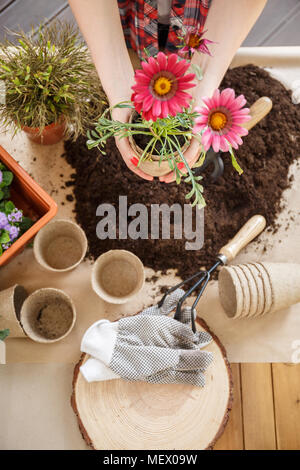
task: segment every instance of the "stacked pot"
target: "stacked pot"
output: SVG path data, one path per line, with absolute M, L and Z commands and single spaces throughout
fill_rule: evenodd
M 219 275 L 219 294 L 221 303 L 227 315 L 231 318 L 238 319 L 254 317 L 259 317 L 288 307 L 300 301 L 300 265 L 288 263 L 273 263 L 263 262 L 261 263 L 250 263 L 227 267 L 222 268 Z

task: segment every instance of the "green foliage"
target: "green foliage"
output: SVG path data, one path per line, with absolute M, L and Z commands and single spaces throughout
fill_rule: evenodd
M 89 149 L 96 147 L 105 155 L 105 145 L 108 139 L 113 136 L 121 139 L 140 134 L 148 135 L 149 140 L 140 158 L 139 163 L 146 160 L 151 160 L 154 154 L 160 157 L 159 162 L 168 160 L 170 171 L 175 171 L 176 182 L 180 184 L 182 179 L 185 175 L 178 167 L 178 163 L 183 162 L 188 172 L 188 176 L 184 178 L 185 182 L 192 185 L 192 188 L 186 196 L 187 199 L 193 200 L 192 205 L 205 206 L 205 202 L 202 194 L 203 190 L 203 186 L 198 183 L 202 177 L 195 176 L 185 159 L 182 151 L 182 147 L 190 142 L 194 120 L 198 113 L 187 110 L 174 116 L 169 116 L 163 119 L 158 119 L 155 122 L 146 120 L 139 116 L 136 122 L 125 123 L 113 120 L 111 113 L 113 108 L 107 108 L 99 119 L 94 130 L 88 131 L 87 136 L 88 136 L 87 145 Z M 131 103 L 124 102 L 115 106 L 115 108 L 133 108 Z M 179 143 L 178 137 L 183 138 L 184 142 L 183 146 Z
M 11 41 L 7 39 L 0 46 L 0 80 L 4 80 L 6 93 L 6 104 L 0 104 L 0 116 L 7 127 L 14 126 L 16 132 L 23 126 L 39 128 L 41 133 L 45 126 L 58 121 L 63 114 L 67 124 L 67 135 L 76 138 L 94 123 L 103 111 L 105 97 L 95 68 L 83 43 L 80 39 L 78 32 L 73 25 L 63 22 L 57 21 L 49 26 L 40 26 L 38 33 L 34 36 L 34 30 L 29 35 L 22 31 L 16 32 L 10 32 L 17 40 L 18 47 Z
M 8 335 L 9 335 L 10 331 L 9 329 L 3 329 L 5 330 L 0 330 L 0 340 L 4 341 Z
M 231 158 L 232 164 L 233 166 L 239 174 L 240 176 L 243 172 L 243 171 L 238 162 L 234 154 L 231 146 L 229 147 L 229 151 Z
M 13 178 L 13 173 L 7 170 L 5 166 L 0 162 L 0 169 L 2 177 L 2 180 L 0 184 L 0 201 L 5 200 L 3 199 L 8 199 L 10 195 L 9 186 L 11 185 Z

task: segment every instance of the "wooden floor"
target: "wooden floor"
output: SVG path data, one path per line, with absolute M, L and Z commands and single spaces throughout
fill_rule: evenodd
M 232 364 L 234 383 L 234 402 L 229 421 L 224 433 L 215 446 L 214 450 L 300 450 L 300 364 L 262 364 Z
M 229 422 L 223 435 L 216 445 L 215 449 L 237 450 L 242 449 L 286 449 L 300 449 L 300 365 L 284 364 L 232 364 L 235 387 L 235 399 Z M 245 46 L 285 46 L 300 45 L 300 0 L 269 0 L 261 16 L 243 44 Z M 19 26 L 28 32 L 32 25 L 36 25 L 42 21 L 48 23 L 57 18 L 64 20 L 75 21 L 66 0 L 0 0 L 0 40 L 4 37 L 5 27 L 16 30 Z

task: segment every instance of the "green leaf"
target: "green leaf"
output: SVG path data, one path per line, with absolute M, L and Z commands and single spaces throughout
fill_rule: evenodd
M 0 333 L 0 340 L 3 341 L 4 341 L 7 336 L 9 335 L 10 331 L 9 329 L 4 329 L 6 330 L 1 330 Z
M 5 171 L 2 173 L 3 179 L 3 181 L 1 182 L 5 183 L 5 186 L 10 186 L 12 182 L 13 178 L 13 173 L 9 171 Z
M 6 186 L 2 188 L 3 198 L 4 199 L 9 199 L 10 195 L 9 187 Z
M 15 206 L 13 202 L 11 201 L 7 201 L 5 204 L 5 212 L 6 214 L 10 214 L 15 208 Z
M 0 202 L 2 200 L 4 196 L 4 193 L 1 189 L 0 191 Z
M 20 229 L 22 233 L 26 232 L 33 224 L 33 221 L 29 218 L 24 216 L 20 224 L 19 225 Z
M 196 76 L 196 77 L 199 81 L 203 79 L 203 74 L 202 70 L 200 66 L 196 64 L 191 64 L 190 67 L 192 71 Z
M 3 230 L 1 235 L 0 236 L 0 244 L 4 244 L 9 242 L 10 240 L 9 233 L 5 230 Z
M 22 39 L 19 39 L 18 41 L 22 48 L 27 49 L 27 47 L 25 43 L 24 43 Z
M 53 103 L 51 102 L 49 102 L 49 106 L 51 111 L 54 113 L 56 112 L 56 109 Z
M 193 166 L 193 168 L 197 168 L 202 166 L 205 160 L 206 156 L 206 152 L 201 152 L 198 160 Z
M 11 72 L 11 69 L 7 66 L 5 64 L 1 64 L 1 67 L 8 72 Z
M 243 170 L 240 166 L 231 148 L 229 149 L 230 153 L 233 167 L 236 169 L 240 176 L 243 172 Z
M 115 104 L 114 108 L 129 108 L 132 107 L 128 104 L 124 104 L 120 103 L 116 105 Z

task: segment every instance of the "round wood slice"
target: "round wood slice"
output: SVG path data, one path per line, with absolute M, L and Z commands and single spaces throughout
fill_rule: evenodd
M 185 449 L 189 450 L 211 449 L 224 430 L 229 416 L 233 398 L 233 388 L 231 370 L 223 347 L 218 339 L 209 329 L 203 320 L 197 319 L 197 329 L 209 331 L 213 338 L 213 342 L 205 348 L 214 353 L 214 360 L 206 373 L 206 386 L 203 388 L 185 385 L 160 385 L 141 382 L 128 382 L 124 380 L 115 380 L 87 383 L 81 374 L 79 368 L 88 356 L 83 354 L 74 371 L 73 390 L 71 401 L 73 409 L 77 417 L 80 429 L 87 444 L 95 450 L 135 450 L 139 449 L 156 450 Z

